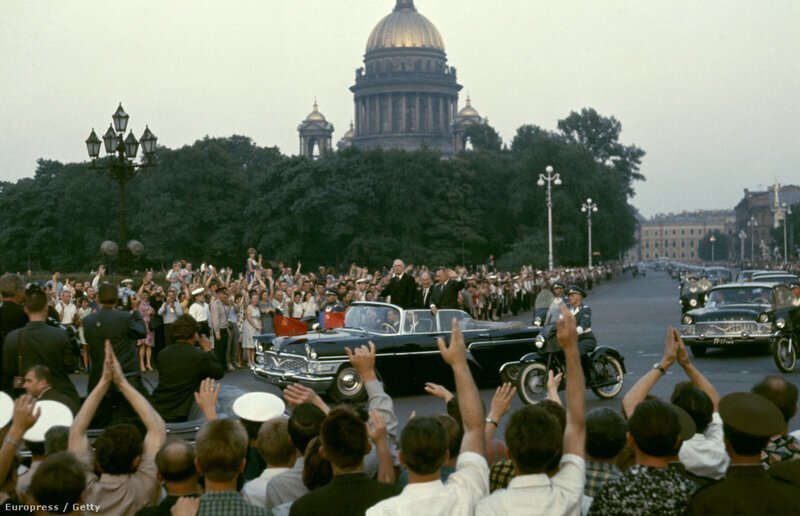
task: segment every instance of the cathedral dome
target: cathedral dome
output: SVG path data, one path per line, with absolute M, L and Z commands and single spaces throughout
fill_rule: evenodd
M 305 122 L 326 122 L 324 115 L 318 111 L 318 105 L 315 99 L 313 107 L 313 111 L 306 117 Z
M 471 99 L 468 95 L 466 101 L 466 106 L 459 111 L 457 115 L 458 118 L 471 118 L 475 117 L 480 118 L 480 116 L 476 109 L 471 105 Z
M 438 30 L 427 18 L 417 12 L 412 0 L 398 0 L 393 12 L 381 20 L 374 28 L 369 37 L 366 48 L 366 52 L 383 49 L 402 48 L 428 48 L 443 51 L 445 50 L 444 42 Z

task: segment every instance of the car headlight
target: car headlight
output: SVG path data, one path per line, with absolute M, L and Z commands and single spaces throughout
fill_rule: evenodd
M 769 315 L 765 313 L 763 313 L 758 316 L 758 322 L 763 323 L 765 323 L 769 321 Z
M 334 363 L 322 362 L 314 360 L 310 360 L 306 365 L 308 373 L 315 373 L 320 374 L 327 373 L 331 373 L 335 372 L 337 368 L 337 364 Z
M 542 318 L 538 316 L 534 318 L 534 325 L 537 326 L 541 326 L 542 324 Z
M 693 324 L 693 320 L 691 316 L 687 314 L 682 317 L 682 324 L 686 325 L 690 325 Z
M 689 305 L 692 307 L 696 307 L 698 303 L 697 304 L 697 299 L 692 299 L 689 301 Z
M 534 342 L 537 349 L 541 349 L 544 345 L 545 341 L 545 339 L 542 335 L 538 335 L 540 336 L 537 336 Z
M 777 328 L 782 329 L 785 327 L 786 323 L 786 321 L 782 318 L 780 318 L 776 320 L 775 325 Z

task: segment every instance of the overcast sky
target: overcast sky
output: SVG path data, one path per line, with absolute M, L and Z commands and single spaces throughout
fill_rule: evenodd
M 571 111 L 589 107 L 623 122 L 622 142 L 637 144 L 647 152 L 642 168 L 647 182 L 637 183 L 633 204 L 645 215 L 703 208 L 733 208 L 746 188 L 757 189 L 778 182 L 800 184 L 800 2 L 793 0 L 763 2 L 732 0 L 640 1 L 416 0 L 417 9 L 437 26 L 444 39 L 449 60 L 464 87 L 460 105 L 470 91 L 474 105 L 509 143 L 519 125 L 530 123 L 551 129 Z M 176 148 L 209 136 L 247 135 L 263 146 L 277 145 L 286 155 L 298 153 L 297 126 L 310 110 L 316 95 L 322 113 L 335 125 L 334 142 L 346 131 L 353 116 L 352 86 L 371 28 L 394 7 L 395 0 L 253 0 L 165 1 L 139 0 L 135 2 L 4 0 L 0 25 L 0 180 L 13 180 L 33 174 L 37 157 L 69 162 L 86 160 L 84 141 L 93 127 L 102 136 L 119 101 L 131 117 L 129 125 L 139 138 L 146 122 L 165 147 Z M 532 182 L 541 171 L 531 171 Z

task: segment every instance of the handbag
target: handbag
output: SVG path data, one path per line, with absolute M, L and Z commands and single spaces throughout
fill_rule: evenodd
M 23 370 L 23 356 L 22 356 L 24 340 L 24 329 L 20 329 L 20 337 L 18 349 L 18 369 L 17 374 L 13 378 L 12 387 L 15 389 L 24 389 L 24 376 L 20 376 Z

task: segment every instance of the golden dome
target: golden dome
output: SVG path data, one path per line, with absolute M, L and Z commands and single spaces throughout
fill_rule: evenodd
M 379 22 L 372 31 L 367 42 L 366 51 L 395 48 L 430 48 L 444 51 L 445 47 L 442 37 L 434 25 L 425 17 L 417 12 L 412 0 L 397 0 L 394 11 Z
M 351 121 L 349 130 L 343 135 L 341 139 L 344 140 L 352 140 L 354 136 L 354 125 L 352 121 Z
M 306 117 L 305 121 L 312 122 L 325 122 L 326 120 L 324 116 L 318 110 L 318 105 L 316 99 L 313 106 L 313 111 Z
M 466 106 L 458 112 L 457 117 L 461 117 L 465 118 L 470 117 L 480 117 L 480 116 L 476 109 L 471 106 L 471 101 L 470 96 L 467 96 L 466 102 Z

